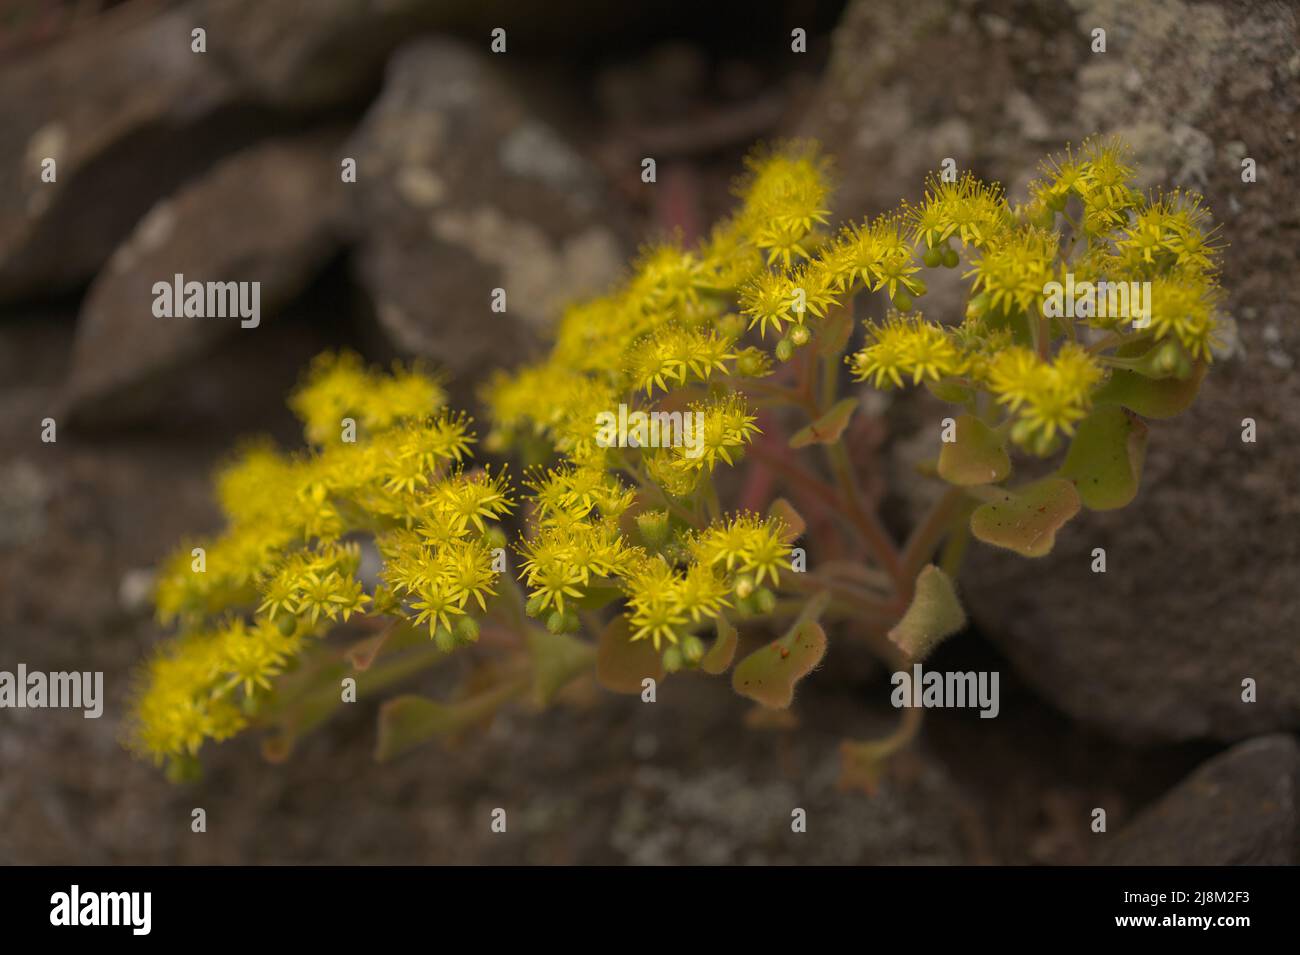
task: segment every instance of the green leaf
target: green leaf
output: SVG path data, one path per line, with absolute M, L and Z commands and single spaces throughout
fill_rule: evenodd
M 933 565 L 927 565 L 918 575 L 912 600 L 903 617 L 889 632 L 889 639 L 915 661 L 923 661 L 942 640 L 961 630 L 966 625 L 966 615 L 959 601 L 952 581 L 942 570 Z
M 1117 405 L 1098 406 L 1079 426 L 1058 474 L 1075 482 L 1084 506 L 1098 511 L 1122 508 L 1132 501 L 1139 488 L 1149 429 L 1142 419 Z
M 973 415 L 963 414 L 955 420 L 955 441 L 943 443 L 938 462 L 938 475 L 952 485 L 964 487 L 998 483 L 1010 475 L 1011 461 L 1005 449 L 1003 436 Z
M 985 543 L 1009 549 L 1027 557 L 1041 557 L 1050 552 L 1054 544 L 1056 531 L 1080 510 L 1080 500 L 1078 492 L 1072 482 L 1054 476 L 1012 491 L 997 490 L 994 502 L 982 504 L 972 513 L 970 525 L 973 535 Z
M 665 673 L 660 653 L 655 650 L 650 640 L 632 642 L 626 619 L 621 615 L 614 617 L 601 633 L 596 650 L 596 670 L 598 682 L 607 689 L 620 693 L 639 694 L 642 690 L 642 681 L 646 678 L 652 678 L 657 682 L 663 679 Z
M 455 736 L 473 727 L 490 721 L 501 706 L 525 687 L 524 683 L 517 681 L 497 686 L 457 702 L 442 703 L 416 695 L 403 695 L 384 703 L 379 712 L 379 734 L 376 755 L 377 761 L 386 762 L 433 738 Z
M 725 616 L 719 615 L 716 622 L 717 636 L 713 645 L 700 662 L 700 668 L 711 675 L 720 675 L 732 664 L 738 643 L 738 634 L 735 628 Z
M 792 701 L 795 684 L 815 668 L 825 654 L 827 644 L 826 635 L 818 623 L 806 621 L 799 624 L 786 636 L 772 642 L 750 654 L 737 665 L 733 673 L 732 686 L 737 693 L 768 707 L 781 709 L 789 706 Z
M 528 642 L 533 664 L 533 694 L 539 705 L 545 705 L 576 676 L 590 667 L 596 656 L 595 648 L 576 637 L 566 634 L 557 634 L 534 627 L 528 634 Z
M 839 440 L 859 403 L 857 398 L 846 398 L 837 403 L 818 419 L 799 431 L 790 439 L 789 446 L 795 449 L 805 447 L 812 444 L 830 444 Z
M 1171 418 L 1186 410 L 1194 401 L 1207 369 L 1206 363 L 1197 362 L 1187 379 L 1170 378 L 1152 379 L 1125 369 L 1118 369 L 1112 372 L 1110 379 L 1093 394 L 1094 405 L 1120 405 L 1148 418 L 1159 419 Z

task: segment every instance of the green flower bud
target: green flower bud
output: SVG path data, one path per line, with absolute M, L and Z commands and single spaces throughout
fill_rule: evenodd
M 572 610 L 567 610 L 562 613 L 556 611 L 551 613 L 547 620 L 546 626 L 549 631 L 554 634 L 570 633 L 576 631 L 580 624 L 578 617 Z
M 777 601 L 775 593 L 766 587 L 762 587 L 755 591 L 754 596 L 755 607 L 760 613 L 767 614 L 771 613 L 775 609 Z
M 794 345 L 789 338 L 783 338 L 776 344 L 775 353 L 777 359 L 783 362 L 790 360 L 794 353 Z
M 445 653 L 450 653 L 456 648 L 457 642 L 452 632 L 440 624 L 435 630 L 433 637 L 435 643 L 438 649 Z
M 739 375 L 746 377 L 759 377 L 765 375 L 770 368 L 770 361 L 767 355 L 755 347 L 748 347 L 737 353 L 736 370 Z
M 811 333 L 805 325 L 796 325 L 789 331 L 789 340 L 797 347 L 801 347 L 807 344 L 811 339 Z
M 652 548 L 659 548 L 669 540 L 671 530 L 668 511 L 660 509 L 651 509 L 643 512 L 636 516 L 635 520 L 643 541 Z
M 526 606 L 526 612 L 529 617 L 536 618 L 541 614 L 544 608 L 544 596 L 541 594 L 535 594 L 528 599 Z
M 755 583 L 753 577 L 747 574 L 742 574 L 737 576 L 734 585 L 734 591 L 737 597 L 743 600 L 751 595 L 755 588 Z
M 276 617 L 276 626 L 281 635 L 287 637 L 292 636 L 297 627 L 297 617 L 291 614 L 282 614 Z
M 670 673 L 676 672 L 680 670 L 684 664 L 684 658 L 681 650 L 676 646 L 670 645 L 663 651 L 662 658 L 663 665 L 665 670 Z
M 906 313 L 912 309 L 914 303 L 912 297 L 903 289 L 899 288 L 892 298 L 893 306 L 900 312 Z
M 694 635 L 689 635 L 683 638 L 681 645 L 681 651 L 686 660 L 693 664 L 698 663 L 702 658 L 705 652 L 705 647 L 702 640 L 698 637 Z
M 923 256 L 923 261 L 926 266 L 930 268 L 938 267 L 943 262 L 946 247 L 938 245 L 928 247 Z
M 477 643 L 480 635 L 480 625 L 473 617 L 463 616 L 457 619 L 454 629 L 455 635 L 461 643 Z
M 946 268 L 955 268 L 958 266 L 960 259 L 958 252 L 954 248 L 948 247 L 943 250 L 942 259 L 942 265 Z

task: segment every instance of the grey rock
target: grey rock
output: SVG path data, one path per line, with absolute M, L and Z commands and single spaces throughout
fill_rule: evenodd
M 800 132 L 822 139 L 834 151 L 843 182 L 838 211 L 857 218 L 917 193 L 924 176 L 948 156 L 986 178 L 1002 180 L 1016 199 L 1043 154 L 1093 133 L 1119 133 L 1130 142 L 1150 184 L 1201 188 L 1223 228 L 1228 313 L 1237 318 L 1236 354 L 1213 367 L 1193 408 L 1174 420 L 1153 422 L 1142 491 L 1122 512 L 1082 514 L 1062 530 L 1054 554 L 1037 562 L 977 545 L 969 553 L 962 591 L 980 625 L 1039 693 L 1066 712 L 1126 740 L 1236 739 L 1300 726 L 1300 599 L 1300 499 L 1293 476 L 1300 473 L 1300 381 L 1292 372 L 1300 331 L 1287 317 L 1297 311 L 1297 207 L 1289 186 L 1300 174 L 1292 129 L 1298 106 L 1296 10 L 1278 4 L 1244 10 L 1241 4 L 1091 0 L 1036 9 L 1032 17 L 1005 3 L 1001 24 L 974 17 L 956 0 L 853 3 L 836 35 L 826 82 Z M 893 402 L 897 456 L 929 441 L 939 409 L 925 397 Z M 920 302 L 931 318 L 958 320 L 957 302 L 939 294 Z M 898 489 L 913 516 L 926 497 L 913 478 Z M 1106 54 L 1089 52 L 1090 30 L 1100 24 L 1109 31 Z M 1241 148 L 1258 162 L 1258 183 L 1240 180 Z M 1090 573 L 1092 548 L 1107 548 L 1108 573 Z M 1258 422 L 1258 442 L 1241 442 L 1241 421 L 1249 416 Z M 1242 703 L 1242 680 L 1258 681 L 1258 703 Z
M 432 357 L 462 375 L 503 362 L 570 301 L 601 290 L 617 276 L 623 257 L 601 175 L 552 129 L 530 113 L 480 54 L 452 41 L 423 40 L 402 49 L 392 59 L 384 92 L 367 114 L 346 152 L 358 160 L 358 181 L 354 190 L 358 246 L 355 263 L 360 280 L 372 297 L 379 320 L 400 349 Z M 491 311 L 493 288 L 506 290 L 506 313 Z
M 338 152 L 341 135 L 324 133 L 292 140 L 270 140 L 231 157 L 150 210 L 96 278 L 82 305 L 64 397 L 65 406 L 74 416 L 113 410 L 103 406 L 104 399 L 204 352 L 215 341 L 229 334 L 258 335 L 275 312 L 304 288 L 339 245 L 339 215 L 344 203 Z M 244 327 L 240 318 L 155 317 L 153 310 L 155 282 L 171 282 L 178 273 L 188 282 L 260 282 L 260 318 L 257 327 Z
M 1209 760 L 1120 831 L 1098 854 L 1099 863 L 1114 865 L 1293 865 L 1300 861 L 1300 748 L 1293 737 L 1278 734 L 1246 741 Z
M 450 19 L 456 11 L 427 0 L 385 0 L 373 3 L 338 0 L 270 4 L 254 0 L 195 0 L 160 11 L 156 5 L 124 5 L 7 65 L 0 73 L 0 302 L 78 288 L 91 276 L 146 211 L 185 180 L 286 122 L 299 122 L 306 112 L 359 104 L 378 84 L 388 52 L 414 33 Z M 41 163 L 46 157 L 56 160 L 57 181 L 42 182 Z M 191 30 L 206 30 L 206 53 L 192 51 Z
M 0 72 L 0 299 L 11 300 L 47 290 L 70 289 L 89 277 L 157 196 L 164 194 L 223 148 L 224 130 L 204 122 L 236 96 L 236 86 L 214 58 L 190 52 L 193 13 L 183 7 L 155 16 L 142 17 L 128 7 L 101 18 L 94 29 L 78 31 Z M 40 178 L 45 157 L 56 160 L 56 182 L 46 183 Z

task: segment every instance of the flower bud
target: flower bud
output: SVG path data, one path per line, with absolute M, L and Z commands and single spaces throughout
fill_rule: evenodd
M 705 652 L 705 648 L 703 643 L 700 638 L 694 635 L 689 635 L 684 637 L 681 643 L 681 651 L 686 660 L 693 664 L 698 663 L 702 658 Z
M 449 653 L 455 649 L 457 645 L 455 637 L 451 631 L 439 624 L 435 630 L 433 637 L 435 643 L 439 650 L 445 653 Z
M 775 353 L 777 359 L 783 362 L 790 360 L 794 352 L 794 346 L 789 338 L 783 338 L 776 344 Z
M 736 372 L 743 377 L 759 377 L 765 375 L 770 367 L 770 362 L 765 354 L 755 347 L 749 347 L 738 353 L 736 361 Z
M 456 621 L 454 632 L 459 641 L 466 644 L 478 642 L 480 634 L 480 626 L 474 618 L 469 616 L 463 616 Z
M 789 340 L 797 347 L 801 347 L 807 344 L 811 339 L 811 333 L 806 326 L 800 324 L 792 327 L 789 333 Z
M 651 509 L 643 512 L 636 516 L 635 520 L 643 541 L 652 548 L 658 548 L 667 542 L 670 536 L 670 525 L 668 511 L 659 509 Z

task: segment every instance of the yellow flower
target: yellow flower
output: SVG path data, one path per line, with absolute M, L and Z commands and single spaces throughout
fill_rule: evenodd
M 1093 356 L 1075 343 L 1064 344 L 1052 362 L 1043 361 L 1033 350 L 1020 346 L 1013 346 L 996 355 L 989 364 L 988 385 L 999 401 L 1016 414 L 1018 419 L 1010 434 L 1017 443 L 1034 453 L 1047 454 L 1053 447 L 1057 433 L 1073 434 L 1073 426 L 1088 413 L 1093 388 L 1102 378 L 1102 369 Z
M 873 387 L 904 386 L 904 375 L 911 375 L 913 385 L 928 380 L 936 380 L 956 373 L 960 365 L 959 351 L 944 328 L 927 321 L 920 315 L 906 318 L 891 312 L 883 325 L 867 325 L 870 344 L 846 358 L 855 381 L 873 380 Z

